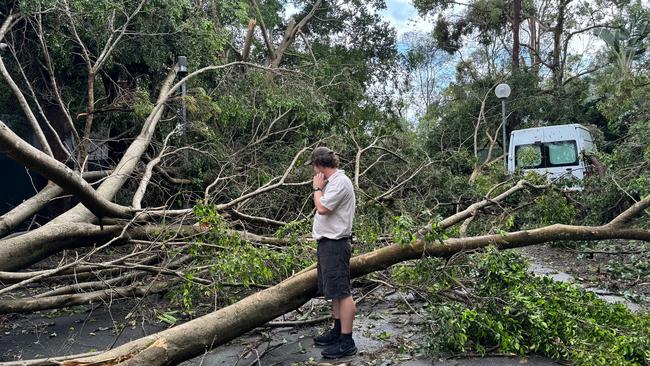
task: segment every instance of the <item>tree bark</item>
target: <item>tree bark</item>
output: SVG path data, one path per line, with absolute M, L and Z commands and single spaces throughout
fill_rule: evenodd
M 528 22 L 529 28 L 529 42 L 531 65 L 531 69 L 534 74 L 538 75 L 541 62 L 539 55 L 539 48 L 537 26 L 537 21 L 534 15 L 529 18 Z
M 89 63 L 88 67 L 87 84 L 87 95 L 86 122 L 79 150 L 79 155 L 78 159 L 81 165 L 81 170 L 84 171 L 87 169 L 89 156 L 88 155 L 91 139 L 92 127 L 94 118 L 95 106 L 94 94 L 95 76 L 93 69 Z
M 513 0 L 513 8 L 512 31 L 513 38 L 512 55 L 512 70 L 515 71 L 519 70 L 520 44 L 520 37 L 521 11 L 521 0 Z
M 6 17 L 0 26 L 0 41 L 2 41 L 7 33 L 15 23 L 16 20 L 21 17 L 21 15 L 16 13 L 10 12 Z
M 246 62 L 248 62 L 251 47 L 253 39 L 254 31 L 256 24 L 256 23 L 255 19 L 250 19 L 248 25 L 248 27 L 244 42 L 244 45 L 241 53 L 242 59 L 241 61 Z
M 562 43 L 561 38 L 564 31 L 565 14 L 566 8 L 571 0 L 560 0 L 558 6 L 557 21 L 555 26 L 553 29 L 553 41 L 552 62 L 552 66 L 554 90 L 558 93 L 563 85 L 562 81 L 563 79 L 563 69 L 564 65 L 561 64 Z

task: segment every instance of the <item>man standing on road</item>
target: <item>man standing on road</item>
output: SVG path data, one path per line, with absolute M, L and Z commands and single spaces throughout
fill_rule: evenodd
M 356 307 L 350 291 L 350 268 L 352 223 L 355 211 L 355 195 L 352 183 L 342 170 L 338 170 L 339 160 L 333 151 L 325 147 L 319 147 L 313 150 L 310 161 L 306 164 L 311 164 L 315 174 L 313 181 L 313 199 L 317 211 L 314 218 L 312 236 L 318 242 L 317 257 L 318 291 L 326 299 L 332 299 L 332 313 L 335 326 L 313 340 L 317 346 L 329 346 L 321 352 L 324 358 L 338 358 L 355 354 L 357 350 L 352 335 L 352 330 Z

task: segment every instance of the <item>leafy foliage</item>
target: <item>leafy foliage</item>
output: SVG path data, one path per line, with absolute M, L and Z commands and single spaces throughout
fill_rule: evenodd
M 465 287 L 467 302 L 450 304 L 432 303 L 430 307 L 430 337 L 426 347 L 433 353 L 448 350 L 458 352 L 473 350 L 484 353 L 497 349 L 522 355 L 530 353 L 541 353 L 559 360 L 567 360 L 578 365 L 647 365 L 650 361 L 650 317 L 646 314 L 633 314 L 622 304 L 610 304 L 599 299 L 593 294 L 570 284 L 557 282 L 547 277 L 538 277 L 529 273 L 525 259 L 512 252 L 500 252 L 492 248 L 483 253 L 470 255 L 465 262 L 453 272 Z M 403 267 L 394 271 L 396 279 L 409 285 L 425 284 L 432 295 L 441 290 L 439 285 L 427 280 L 446 268 L 438 262 L 433 261 L 411 267 Z
M 202 302 L 205 297 L 214 297 L 215 301 L 223 305 L 227 305 L 238 300 L 241 294 L 233 293 L 227 290 L 230 286 L 248 288 L 274 284 L 290 276 L 294 273 L 302 269 L 314 261 L 315 249 L 305 244 L 292 243 L 281 250 L 262 246 L 257 246 L 242 240 L 235 234 L 228 233 L 222 217 L 211 206 L 197 205 L 194 210 L 200 225 L 210 228 L 208 232 L 197 239 L 188 252 L 194 263 L 191 270 L 186 271 L 184 281 L 177 289 L 171 293 L 172 299 L 183 304 L 187 311 L 192 311 L 197 303 Z M 201 277 L 209 277 L 217 285 L 211 286 L 206 286 L 194 280 Z

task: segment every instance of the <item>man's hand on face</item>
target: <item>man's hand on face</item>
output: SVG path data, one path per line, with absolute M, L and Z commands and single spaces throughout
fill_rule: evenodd
M 323 173 L 318 173 L 314 176 L 313 181 L 313 189 L 323 189 L 325 184 L 325 178 Z

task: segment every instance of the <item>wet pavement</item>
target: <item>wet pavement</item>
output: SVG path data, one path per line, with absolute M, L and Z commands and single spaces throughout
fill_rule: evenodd
M 533 273 L 542 276 L 549 276 L 554 280 L 560 282 L 567 282 L 582 287 L 586 290 L 593 292 L 601 299 L 609 303 L 620 303 L 626 305 L 631 311 L 643 311 L 642 307 L 624 298 L 624 297 L 613 294 L 607 289 L 584 286 L 575 278 L 571 275 L 565 272 L 552 268 L 550 268 L 545 265 L 540 263 L 539 259 L 529 256 L 528 257 L 530 264 L 529 270 Z
M 146 322 L 134 313 L 129 314 L 134 308 L 135 301 L 131 300 L 117 302 L 109 308 L 103 306 L 95 308 L 89 307 L 74 307 L 70 309 L 55 311 L 46 311 L 25 315 L 20 314 L 0 315 L 0 361 L 14 361 L 22 359 L 31 359 L 99 351 L 134 340 L 166 328 L 165 324 Z
M 421 346 L 426 340 L 423 304 L 417 302 L 409 295 L 403 296 L 381 290 L 358 305 L 355 322 L 354 337 L 359 353 L 353 356 L 335 360 L 323 359 L 320 353 L 323 349 L 313 344 L 313 337 L 324 331 L 329 324 L 323 323 L 319 325 L 299 328 L 286 328 L 259 330 L 182 364 L 188 366 L 244 365 L 248 366 L 256 364 L 269 365 L 374 365 L 380 366 L 395 365 L 407 365 L 411 366 L 436 365 L 450 366 L 455 365 L 522 365 L 545 366 L 556 365 L 551 359 L 535 356 L 527 358 L 513 357 L 495 357 L 452 359 L 432 359 L 421 354 Z M 303 307 L 327 310 L 327 304 L 324 300 L 314 299 Z

